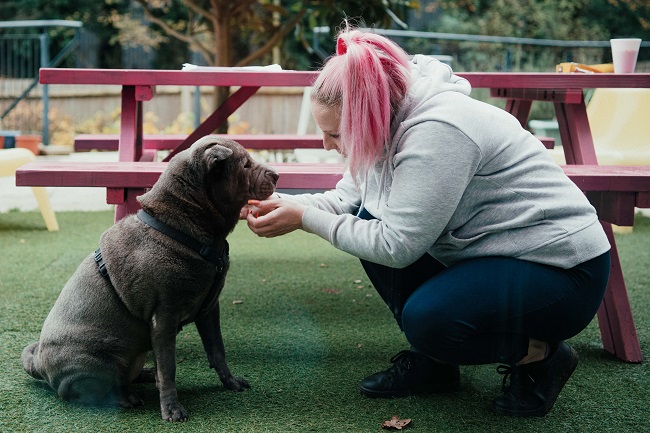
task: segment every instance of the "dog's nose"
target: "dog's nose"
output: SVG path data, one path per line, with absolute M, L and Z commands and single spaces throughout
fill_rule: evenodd
M 279 174 L 277 172 L 270 170 L 267 173 L 268 176 L 272 179 L 275 184 L 279 178 Z

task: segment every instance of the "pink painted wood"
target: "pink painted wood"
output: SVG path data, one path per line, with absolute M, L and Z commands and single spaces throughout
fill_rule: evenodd
M 305 149 L 323 149 L 322 136 L 317 134 L 298 135 L 290 134 L 229 134 L 221 136 L 238 142 L 248 149 L 272 150 Z M 115 151 L 119 149 L 119 134 L 79 134 L 74 141 L 75 151 L 104 150 L 110 150 Z M 157 134 L 153 135 L 143 135 L 143 149 L 148 150 L 171 150 L 187 139 L 188 135 L 168 135 Z
M 144 189 L 152 187 L 166 166 L 167 162 L 97 162 L 39 161 L 26 164 L 16 172 L 16 186 L 43 186 L 72 187 L 85 186 L 130 189 Z M 616 218 L 626 215 L 628 222 L 633 215 L 635 207 L 650 207 L 650 166 L 624 166 L 566 165 L 562 167 L 569 178 L 583 191 L 588 192 L 594 199 L 594 203 L 600 213 Z M 323 163 L 273 163 L 268 164 L 280 174 L 278 189 L 314 189 L 325 190 L 334 188 L 341 178 L 345 168 L 343 164 Z M 619 197 L 625 197 L 620 203 L 615 200 Z
M 166 166 L 167 162 L 65 162 L 61 161 L 45 162 L 38 161 L 24 165 L 18 171 L 16 175 L 16 186 L 35 185 L 65 187 L 74 187 L 83 186 L 130 189 L 140 190 L 152 187 Z M 277 186 L 278 189 L 311 189 L 322 190 L 333 189 L 341 178 L 344 170 L 344 164 L 328 163 L 277 163 L 268 165 L 275 169 L 280 175 Z M 110 204 L 122 204 L 122 197 L 111 190 L 111 199 Z
M 168 70 L 91 69 L 63 68 L 41 68 L 39 76 L 40 84 L 109 85 L 138 85 L 155 86 L 159 85 L 220 86 L 295 86 L 300 87 L 311 86 L 319 72 L 299 71 L 260 72 L 256 71 L 224 70 L 216 72 Z M 620 88 L 650 87 L 650 74 L 645 73 L 621 74 L 602 73 L 598 74 L 562 74 L 550 72 L 540 73 L 462 72 L 456 74 L 467 79 L 475 88 L 546 89 Z
M 142 100 L 154 95 L 154 87 L 159 85 L 224 86 L 240 86 L 240 91 L 234 93 L 229 100 L 221 107 L 179 146 L 185 146 L 203 133 L 214 131 L 225 118 L 234 111 L 261 86 L 311 86 L 318 72 L 287 71 L 275 72 L 227 71 L 205 72 L 142 70 L 59 69 L 44 68 L 40 70 L 40 83 L 46 84 L 103 85 L 123 85 L 120 143 L 120 161 L 137 161 L 142 155 Z M 532 100 L 549 100 L 548 95 L 555 92 L 564 96 L 558 100 L 553 99 L 567 162 L 571 164 L 597 164 L 584 101 L 580 94 L 584 88 L 629 88 L 650 87 L 650 74 L 592 74 L 526 73 L 459 73 L 458 75 L 467 79 L 474 88 L 489 88 L 494 95 L 515 95 L 506 103 L 506 109 L 514 115 L 522 125 L 526 124 Z M 622 359 L 632 362 L 640 362 L 642 357 L 631 312 L 611 226 L 604 221 L 603 225 L 612 245 L 612 274 L 606 297 L 598 316 L 605 349 Z M 136 206 L 135 196 L 126 196 L 124 204 L 117 205 L 116 218 L 129 212 Z

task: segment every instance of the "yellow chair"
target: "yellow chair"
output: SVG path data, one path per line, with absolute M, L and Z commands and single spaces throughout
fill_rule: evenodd
M 21 148 L 13 148 L 11 149 L 0 149 L 0 177 L 14 176 L 16 169 L 28 162 L 32 161 L 36 158 L 33 152 L 27 149 Z M 51 206 L 45 187 L 32 187 L 32 190 L 39 206 L 40 211 L 45 222 L 46 226 L 49 231 L 56 231 L 60 229 L 54 212 Z
M 587 106 L 587 113 L 599 165 L 650 165 L 650 89 L 616 89 L 603 88 L 595 90 Z
M 650 165 L 650 89 L 644 88 L 625 89 L 607 88 L 594 89 L 593 94 L 587 105 L 587 114 L 593 139 L 599 165 Z M 556 148 L 549 151 L 558 164 L 566 164 L 562 148 Z

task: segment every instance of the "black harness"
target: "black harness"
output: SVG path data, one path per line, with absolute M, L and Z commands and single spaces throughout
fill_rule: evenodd
M 143 210 L 139 210 L 137 216 L 144 224 L 162 233 L 193 250 L 205 260 L 214 264 L 218 273 L 222 273 L 229 263 L 229 243 L 224 239 L 221 249 L 215 244 L 204 244 L 180 231 L 158 220 Z M 101 252 L 101 247 L 95 251 L 95 262 L 97 263 L 100 274 L 105 277 L 109 276 Z

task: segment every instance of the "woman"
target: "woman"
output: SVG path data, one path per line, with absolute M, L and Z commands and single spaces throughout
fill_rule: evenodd
M 507 112 L 469 97 L 470 85 L 437 60 L 416 54 L 411 61 L 400 47 L 382 36 L 347 28 L 338 35 L 336 55 L 327 61 L 313 87 L 312 113 L 323 134 L 324 147 L 344 155 L 349 167 L 335 190 L 320 194 L 291 196 L 278 193 L 241 211 L 251 230 L 260 236 L 273 237 L 299 229 L 318 235 L 337 248 L 358 257 L 373 284 L 394 315 L 412 348 L 393 357 L 390 369 L 369 376 L 360 383 L 361 392 L 370 397 L 395 397 L 453 390 L 459 387 L 459 365 L 502 363 L 496 370 L 504 376 L 502 393 L 492 401 L 493 411 L 512 416 L 544 416 L 551 408 L 578 363 L 577 352 L 563 341 L 581 332 L 593 318 L 604 294 L 609 272 L 609 244 L 593 208 L 581 192 L 553 161 L 542 145 Z

